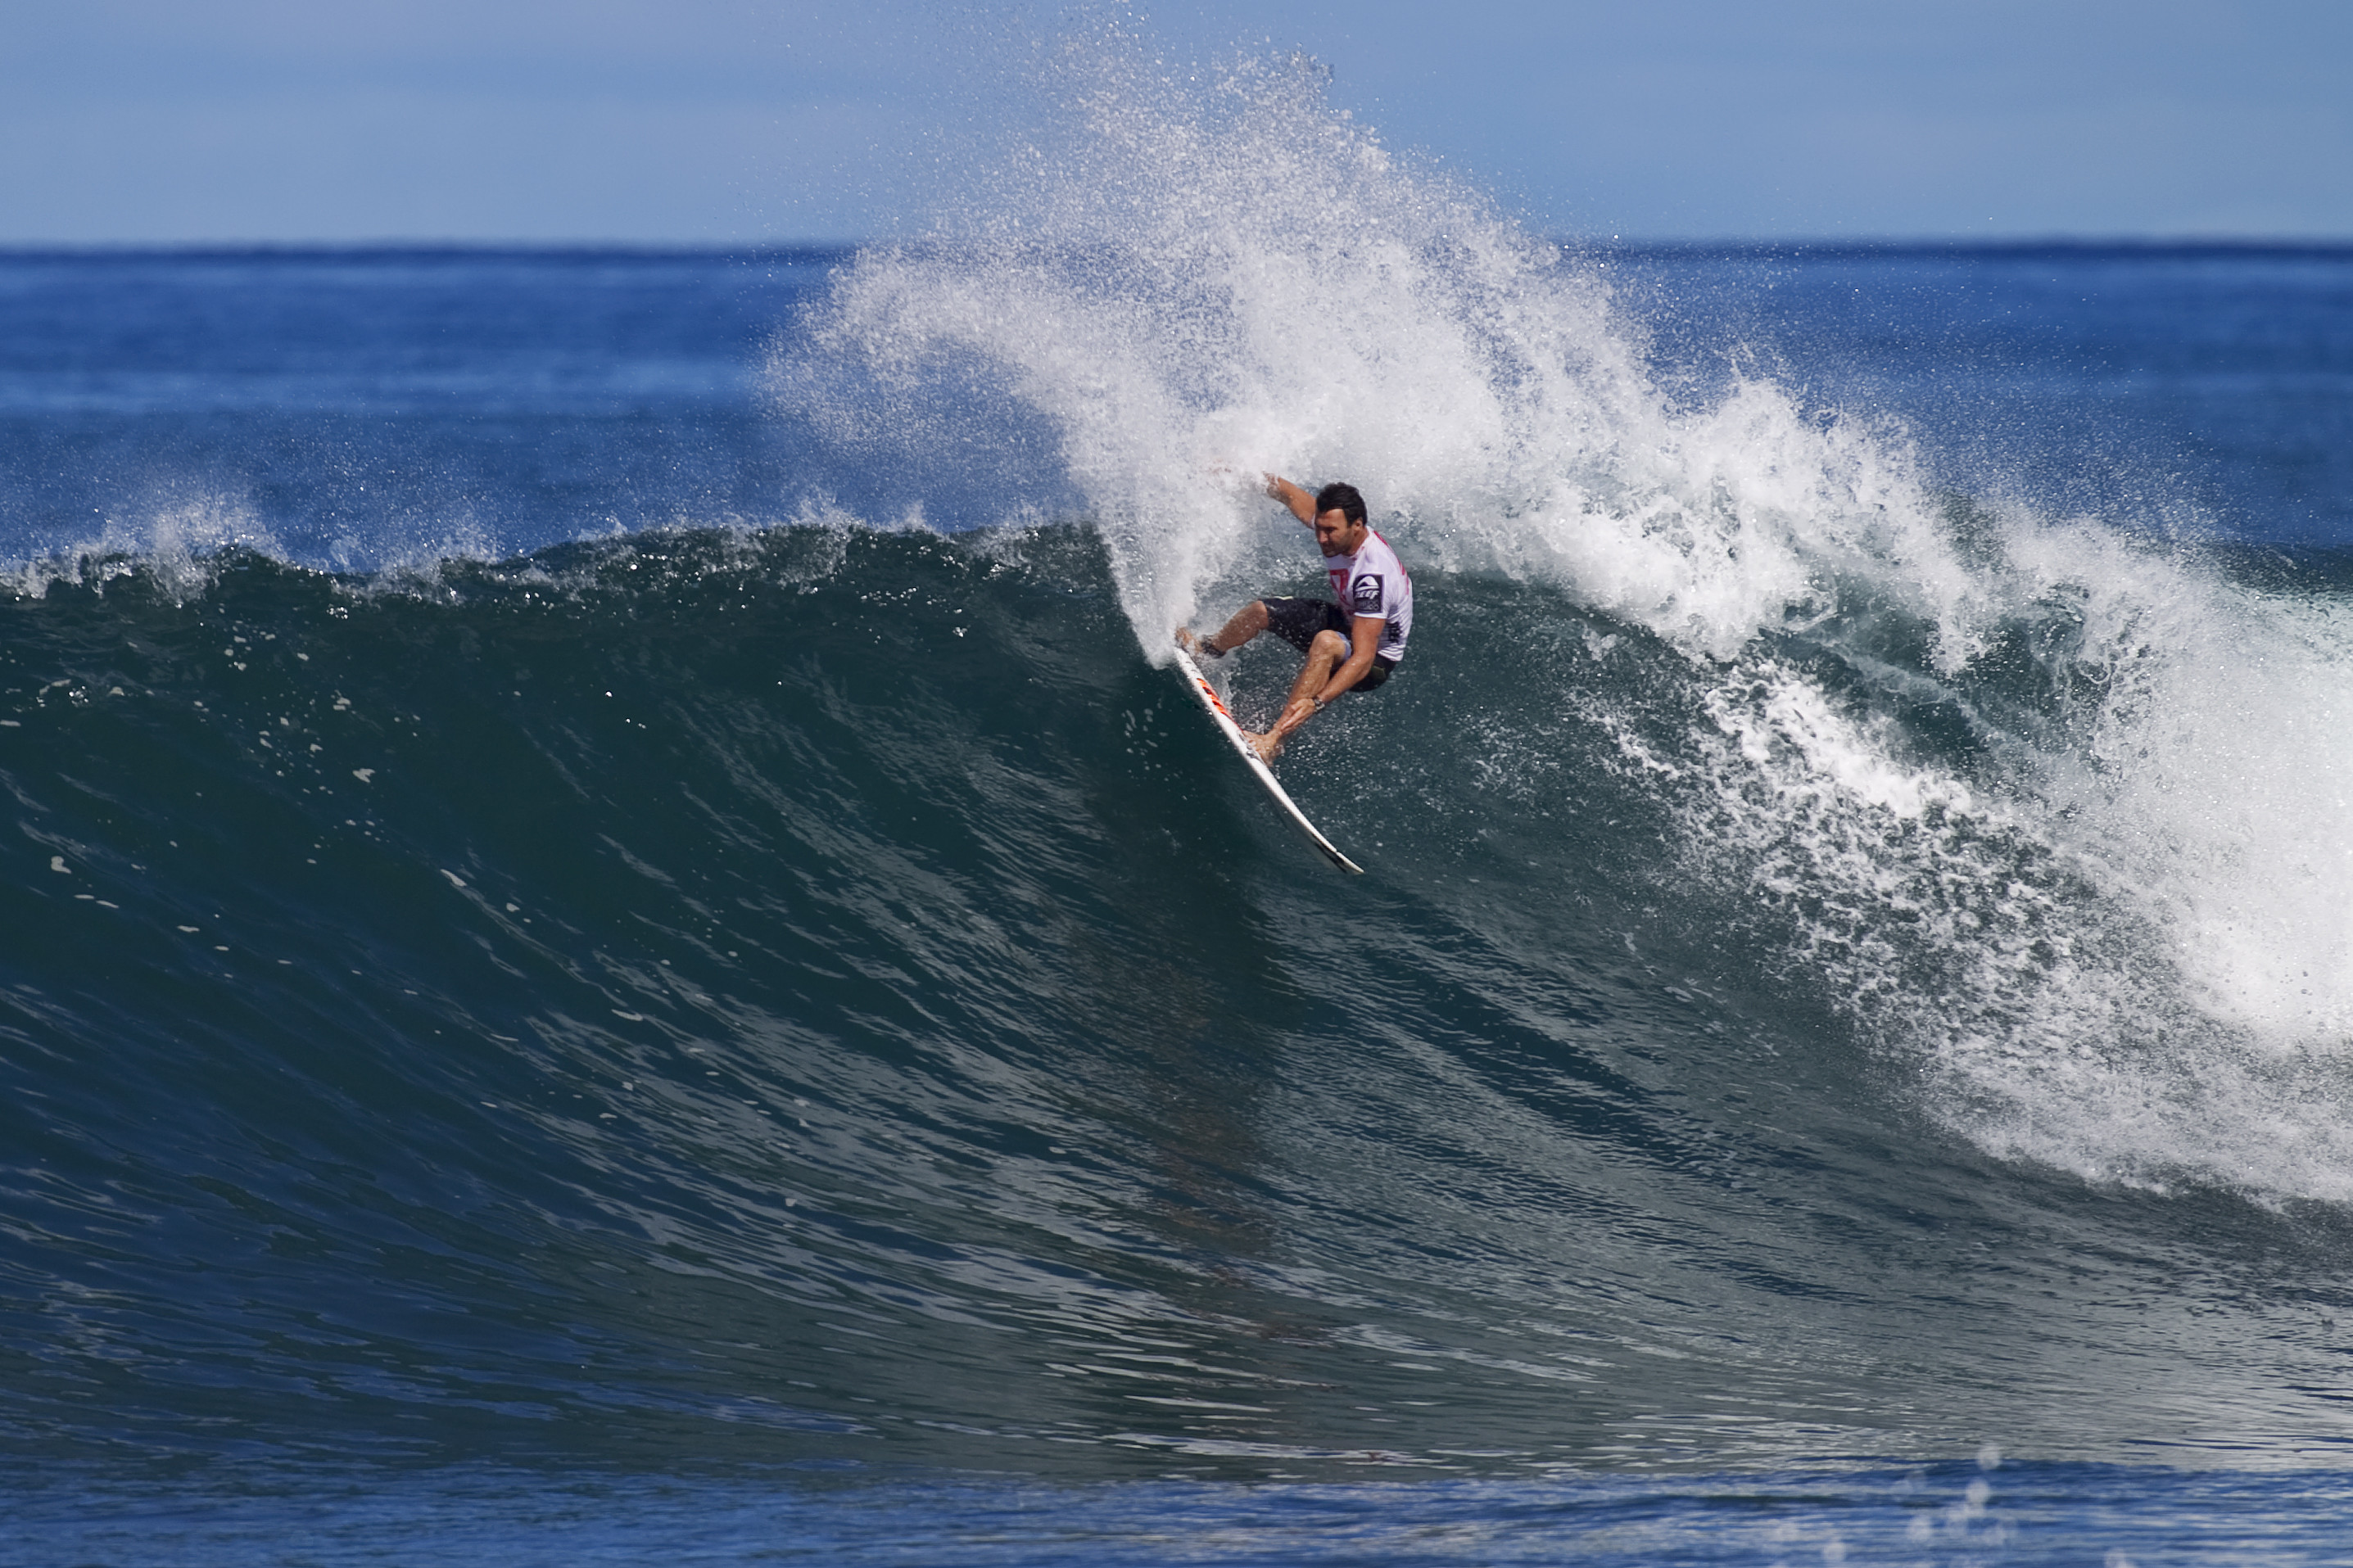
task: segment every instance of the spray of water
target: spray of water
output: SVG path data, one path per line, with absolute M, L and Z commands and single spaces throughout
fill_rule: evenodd
M 54 584 L 66 583 L 104 592 L 109 584 L 132 575 L 149 579 L 177 602 L 201 596 L 215 582 L 222 562 L 232 551 L 284 559 L 286 552 L 276 538 L 246 507 L 210 497 L 164 504 L 137 523 L 105 519 L 95 534 L 0 567 L 0 591 L 26 597 L 43 597 Z
M 1801 983 L 1827 987 L 1879 1041 L 1916 1066 L 1933 1108 L 1990 1146 L 2113 1179 L 2221 1181 L 2260 1193 L 2353 1198 L 2353 1123 L 2341 1092 L 2353 1017 L 2353 816 L 2341 796 L 2353 757 L 2338 712 L 2353 666 L 2353 624 L 2335 602 L 2260 595 L 2135 532 L 2130 518 L 2058 520 L 1939 492 L 1911 435 L 1888 424 L 1816 418 L 1773 380 L 1753 374 L 1695 404 L 1651 373 L 1642 332 L 1614 303 L 1605 271 L 1525 233 L 1466 184 L 1397 156 L 1336 103 L 1312 62 L 1246 59 L 1212 72 L 1166 65 L 1116 35 L 1069 45 L 1045 71 L 1052 112 L 926 244 L 868 252 L 844 273 L 776 384 L 839 434 L 941 450 L 1005 431 L 1051 443 L 1057 473 L 1103 534 L 1139 644 L 1157 658 L 1172 626 L 1223 605 L 1303 548 L 1255 491 L 1260 470 L 1358 482 L 1411 562 L 1542 580 L 1679 651 L 1694 691 L 1681 777 L 1689 866 L 1743 888 L 1741 919 L 1772 919 Z M 1963 761 L 1905 732 L 1905 703 L 1958 714 L 1977 742 Z M 1835 690 L 1789 649 L 1835 658 L 1849 679 Z

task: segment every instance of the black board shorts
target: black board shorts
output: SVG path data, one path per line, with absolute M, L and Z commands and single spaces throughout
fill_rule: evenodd
M 1317 633 L 1329 629 L 1339 633 L 1344 638 L 1352 640 L 1353 619 L 1335 602 L 1289 596 L 1272 596 L 1261 599 L 1267 612 L 1270 629 L 1304 656 Z M 1345 694 L 1368 693 L 1387 682 L 1398 661 L 1377 655 L 1373 666 Z

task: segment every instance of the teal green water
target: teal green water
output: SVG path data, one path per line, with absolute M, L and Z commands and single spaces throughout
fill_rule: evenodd
M 11 1442 L 21 1458 L 549 1460 L 627 1468 L 826 1458 L 1089 1477 L 1777 1465 L 1831 1453 L 1931 1460 L 1996 1440 L 2045 1458 L 2231 1453 L 2299 1463 L 2337 1443 L 2336 1205 L 2252 1194 L 2186 1164 L 2122 1185 L 1988 1152 L 1952 1103 L 1957 1070 L 1796 958 L 1841 938 L 1822 889 L 1774 885 L 1805 838 L 1700 862 L 1683 835 L 1736 811 L 1704 713 L 1724 681 L 1637 635 L 1594 657 L 1604 622 L 1545 591 L 1432 574 L 1413 676 L 1306 736 L 1286 766 L 1303 805 L 1372 868 L 1361 882 L 1332 875 L 1260 799 L 1170 673 L 1138 656 L 1091 539 L 1074 531 L 965 538 L 801 531 L 646 536 L 397 588 L 228 557 L 177 598 L 148 571 L 13 605 L 6 772 L 25 840 L 8 892 Z M 2085 943 L 2130 912 L 2023 834 L 1957 822 L 1969 855 L 2007 854 L 1999 885 L 1963 887 L 1958 851 L 1889 837 L 1879 871 L 1987 917 L 2041 880 L 2048 932 Z M 1984 736 L 1855 684 L 1926 765 L 1988 772 Z M 1961 922 L 1927 920 L 1886 961 L 1958 991 L 1984 961 Z M 1548 640 L 1546 715 L 1481 627 Z M 1282 654 L 1249 650 L 1233 676 L 1243 711 L 1276 700 Z M 1449 748 L 1466 733 L 1528 757 L 1505 773 Z

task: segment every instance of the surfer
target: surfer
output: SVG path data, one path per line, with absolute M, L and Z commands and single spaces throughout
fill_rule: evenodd
M 1216 635 L 1201 639 L 1183 626 L 1176 634 L 1179 646 L 1209 658 L 1222 657 L 1270 629 L 1306 657 L 1283 709 L 1266 732 L 1244 732 L 1262 760 L 1272 762 L 1287 738 L 1329 702 L 1348 692 L 1368 693 L 1386 682 L 1403 655 L 1412 625 L 1412 589 L 1409 578 L 1388 543 L 1368 526 L 1363 497 L 1351 483 L 1328 483 L 1313 495 L 1279 476 L 1266 474 L 1264 490 L 1315 532 L 1335 602 L 1275 595 L 1246 604 Z

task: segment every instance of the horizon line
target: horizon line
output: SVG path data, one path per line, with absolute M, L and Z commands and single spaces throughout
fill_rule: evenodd
M 306 258 L 615 257 L 815 260 L 845 258 L 869 248 L 927 248 L 955 244 L 934 238 L 745 242 L 710 240 L 526 239 L 383 237 L 373 239 L 0 241 L 0 259 Z M 1545 240 L 1570 255 L 1733 254 L 1820 257 L 1905 254 L 2213 254 L 2299 256 L 2353 255 L 2353 237 L 2052 235 L 2004 237 L 1879 237 L 1867 238 L 1724 237 L 1701 238 L 1549 236 Z

